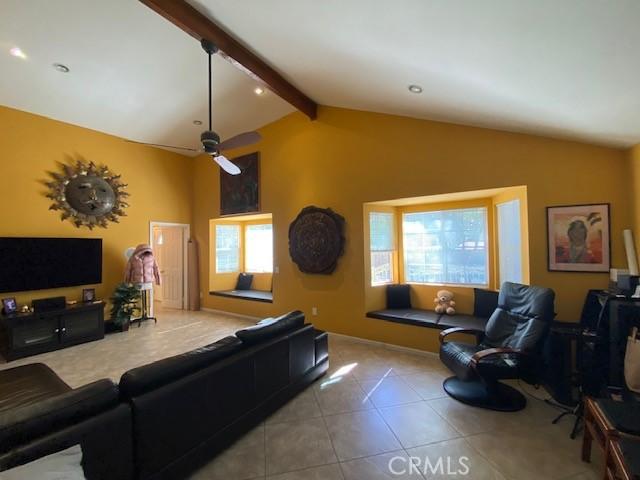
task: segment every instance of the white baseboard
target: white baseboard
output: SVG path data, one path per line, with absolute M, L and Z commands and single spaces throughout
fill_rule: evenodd
M 251 316 L 237 313 L 215 309 L 214 309 L 203 307 L 200 308 L 201 311 L 205 311 L 211 313 L 222 314 L 239 318 L 244 319 L 255 321 L 260 320 L 260 317 Z
M 336 333 L 328 331 L 331 336 L 334 336 L 347 339 L 356 343 L 360 343 L 377 346 L 383 348 L 395 351 L 405 352 L 418 355 L 429 356 L 439 356 L 436 353 L 418 349 L 383 342 L 366 339 L 359 337 L 355 337 L 343 334 Z

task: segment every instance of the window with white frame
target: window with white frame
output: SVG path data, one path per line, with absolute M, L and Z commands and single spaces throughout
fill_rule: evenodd
M 245 258 L 245 271 L 256 273 L 271 273 L 273 270 L 273 233 L 271 224 L 262 224 L 260 225 L 246 225 L 245 230 L 244 252 Z
M 394 213 L 370 212 L 369 217 L 370 235 L 371 285 L 380 285 L 392 283 L 394 275 L 393 266 L 393 256 L 395 247 L 394 234 Z
M 240 269 L 240 225 L 229 225 L 217 224 L 215 231 L 215 245 L 216 273 L 227 273 L 238 272 Z
M 497 205 L 498 249 L 499 279 L 501 284 L 506 281 L 520 283 L 523 281 L 522 269 L 522 253 L 520 207 L 520 203 L 518 199 L 502 203 Z
M 474 208 L 408 213 L 403 214 L 402 223 L 404 270 L 405 282 L 424 283 L 486 286 L 489 282 L 488 267 L 487 208 Z

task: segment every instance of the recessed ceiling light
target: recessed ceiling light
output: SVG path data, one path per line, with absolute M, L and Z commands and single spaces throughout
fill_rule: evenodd
M 66 65 L 58 63 L 55 63 L 51 66 L 53 66 L 53 68 L 60 72 L 65 73 L 67 73 L 71 70 Z
M 261 87 L 257 87 L 254 89 L 254 93 L 257 95 L 263 95 L 265 93 L 265 89 L 264 89 Z
M 422 93 L 423 90 L 421 86 L 413 84 L 408 86 L 408 90 L 413 93 L 418 94 Z
M 193 123 L 195 125 L 202 125 L 202 121 L 198 120 L 194 120 Z
M 27 58 L 26 54 L 18 47 L 14 47 L 9 50 L 9 53 L 13 56 L 18 58 L 25 59 Z

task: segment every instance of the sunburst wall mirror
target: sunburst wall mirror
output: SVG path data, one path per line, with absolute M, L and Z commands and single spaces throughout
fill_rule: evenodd
M 124 199 L 130 195 L 125 191 L 126 185 L 120 181 L 120 176 L 113 173 L 104 165 L 97 165 L 93 162 L 88 162 L 84 160 L 78 160 L 73 163 L 61 165 L 62 172 L 49 172 L 53 180 L 45 183 L 49 189 L 46 196 L 54 201 L 49 210 L 61 211 L 61 220 L 70 220 L 77 228 L 86 227 L 90 229 L 97 227 L 106 228 L 110 222 L 118 223 L 121 216 L 126 216 L 124 209 L 130 205 Z

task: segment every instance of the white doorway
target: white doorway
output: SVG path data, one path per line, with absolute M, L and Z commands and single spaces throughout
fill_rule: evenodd
M 160 286 L 154 286 L 154 302 L 165 308 L 185 309 L 187 305 L 188 291 L 188 275 L 187 246 L 190 235 L 190 226 L 185 224 L 162 222 L 150 222 L 150 242 L 159 267 L 161 282 Z

